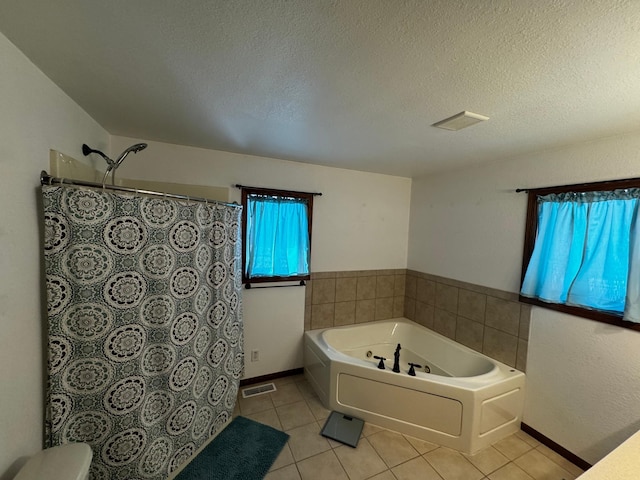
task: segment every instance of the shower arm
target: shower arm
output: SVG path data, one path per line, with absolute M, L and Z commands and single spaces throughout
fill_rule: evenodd
M 102 180 L 102 184 L 105 185 L 109 174 L 111 173 L 111 184 L 115 186 L 115 172 L 130 152 L 136 153 L 146 148 L 148 144 L 144 143 L 139 143 L 131 146 L 121 153 L 117 160 L 113 160 L 100 151 L 91 148 L 84 144 L 82 146 L 82 151 L 85 156 L 87 156 L 92 153 L 95 153 L 101 156 L 107 163 L 107 167 Z
M 110 167 L 114 165 L 114 164 L 113 160 L 112 160 L 102 152 L 98 150 L 93 149 L 89 147 L 85 144 L 83 144 L 82 147 L 82 153 L 86 156 L 87 156 L 92 153 L 95 153 L 101 156 L 107 163 Z

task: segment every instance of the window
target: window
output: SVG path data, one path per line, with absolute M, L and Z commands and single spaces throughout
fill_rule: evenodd
M 640 216 L 640 179 L 625 180 L 539 189 L 529 191 L 520 301 L 640 331 Z
M 307 193 L 248 187 L 242 187 L 243 221 L 243 283 L 248 284 L 253 283 L 298 280 L 302 281 L 310 279 L 311 226 L 312 222 L 313 193 Z

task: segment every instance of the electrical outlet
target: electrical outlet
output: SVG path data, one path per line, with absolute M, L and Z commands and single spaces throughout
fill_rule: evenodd
M 251 362 L 255 362 L 259 361 L 259 351 L 257 350 L 252 350 L 251 353 Z

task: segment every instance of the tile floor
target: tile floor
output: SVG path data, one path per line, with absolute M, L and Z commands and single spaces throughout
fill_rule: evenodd
M 319 433 L 329 413 L 323 406 L 302 375 L 274 380 L 278 391 L 245 399 L 240 394 L 235 413 L 284 431 L 290 435 L 288 442 L 267 475 L 265 480 L 340 480 L 411 480 L 573 480 L 583 471 L 521 431 L 472 456 L 366 423 L 356 449 L 322 437 Z

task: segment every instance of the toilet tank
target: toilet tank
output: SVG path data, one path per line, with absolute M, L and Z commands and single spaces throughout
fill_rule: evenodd
M 43 450 L 31 457 L 18 473 L 14 480 L 87 480 L 88 474 L 92 458 L 92 451 L 88 444 L 80 443 L 70 443 Z

